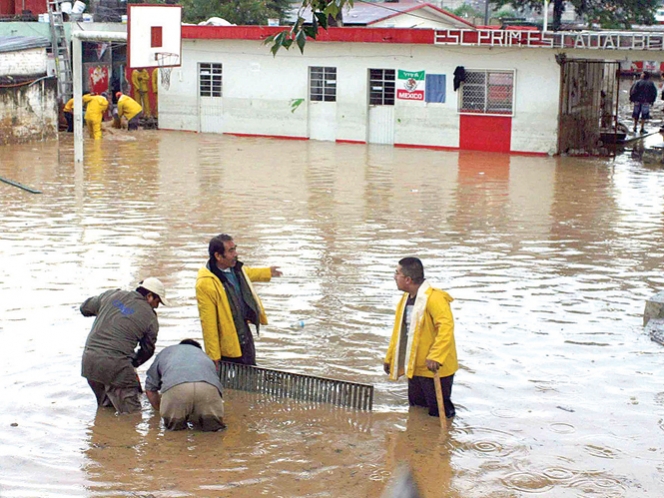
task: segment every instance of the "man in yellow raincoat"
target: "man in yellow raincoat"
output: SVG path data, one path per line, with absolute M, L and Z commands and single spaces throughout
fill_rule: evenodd
M 384 362 L 384 369 L 392 381 L 406 374 L 408 379 L 408 396 L 410 405 L 428 407 L 430 416 L 439 416 L 434 383 L 434 372 L 438 372 L 440 376 L 446 418 L 455 416 L 455 408 L 451 400 L 451 396 L 454 374 L 458 369 L 458 365 L 454 334 L 454 321 L 450 306 L 453 299 L 447 292 L 431 287 L 424 277 L 423 265 L 418 258 L 408 257 L 399 261 L 394 277 L 398 289 L 405 292 L 397 307 L 395 321 L 391 341 Z
M 226 234 L 221 234 L 211 239 L 208 250 L 209 258 L 207 265 L 199 270 L 196 283 L 196 294 L 206 352 L 218 368 L 220 360 L 252 365 L 256 365 L 254 340 L 248 323 L 254 323 L 258 335 L 260 325 L 267 325 L 267 319 L 263 306 L 251 283 L 257 281 L 270 281 L 272 277 L 278 277 L 283 274 L 276 266 L 264 268 L 250 268 L 245 266 L 238 259 L 237 247 L 232 237 Z
M 83 95 L 83 103 L 87 106 L 85 114 L 85 119 L 91 138 L 98 139 L 102 139 L 102 132 L 101 125 L 103 117 L 103 113 L 107 110 L 109 104 L 105 92 L 100 95 Z
M 128 130 L 130 131 L 139 129 L 138 128 L 139 121 L 142 116 L 142 106 L 132 98 L 127 95 L 122 94 L 122 92 L 116 92 L 117 104 L 117 109 L 119 120 L 124 116 L 128 122 Z
M 150 105 L 148 93 L 148 85 L 150 81 L 150 75 L 146 68 L 141 69 L 133 69 L 131 77 L 135 93 L 134 96 L 138 97 L 138 101 L 142 105 L 145 116 L 149 118 L 151 115 Z

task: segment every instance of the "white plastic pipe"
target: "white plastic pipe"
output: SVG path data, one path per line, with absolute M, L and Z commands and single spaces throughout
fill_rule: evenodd
M 547 32 L 548 30 L 548 1 L 544 0 L 544 11 L 543 28 L 543 32 Z

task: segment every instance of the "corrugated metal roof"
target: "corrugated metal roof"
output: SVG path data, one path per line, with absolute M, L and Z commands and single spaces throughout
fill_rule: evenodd
M 52 44 L 48 38 L 37 36 L 0 36 L 0 53 L 12 52 L 37 48 L 49 47 Z

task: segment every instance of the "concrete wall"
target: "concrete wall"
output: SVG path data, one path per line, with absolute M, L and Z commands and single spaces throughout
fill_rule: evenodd
M 51 139 L 57 138 L 58 128 L 57 99 L 57 80 L 53 78 L 47 78 L 30 85 L 25 85 L 14 87 L 0 87 L 0 145 Z
M 299 137 L 309 137 L 308 66 L 331 66 L 337 68 L 336 122 L 329 124 L 337 140 L 368 141 L 368 68 L 400 69 L 447 75 L 446 103 L 413 102 L 397 100 L 394 109 L 394 143 L 459 148 L 459 130 L 458 93 L 453 91 L 453 71 L 460 64 L 468 69 L 499 69 L 516 71 L 514 114 L 512 120 L 512 150 L 521 152 L 556 153 L 560 70 L 552 50 L 497 48 L 447 47 L 427 45 L 308 42 L 303 56 L 297 49 L 280 51 L 275 58 L 259 40 L 183 40 L 183 67 L 174 69 L 169 90 L 160 89 L 160 128 L 201 131 L 201 113 L 210 105 L 198 97 L 198 63 L 223 63 L 223 98 L 218 100 L 220 119 L 216 132 Z M 296 99 L 305 99 L 305 103 L 292 112 L 291 103 Z
M 27 76 L 34 75 L 41 76 L 46 74 L 47 66 L 46 48 L 36 48 L 12 52 L 4 52 L 0 53 L 0 77 L 9 76 L 15 77 L 18 76 Z

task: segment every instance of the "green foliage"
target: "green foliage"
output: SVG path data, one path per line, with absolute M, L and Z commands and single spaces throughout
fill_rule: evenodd
M 480 12 L 469 4 L 464 4 L 451 11 L 452 13 L 460 17 L 465 18 L 483 17 L 483 13 Z
M 211 17 L 219 17 L 238 25 L 266 25 L 269 18 L 277 18 L 283 23 L 291 6 L 289 0 L 183 0 L 179 3 L 183 6 L 183 22 L 196 23 L 207 20 Z
M 646 25 L 653 24 L 654 20 L 653 14 L 659 4 L 659 0 L 570 0 L 569 2 L 579 15 L 585 15 L 589 23 L 597 23 L 603 28 L 609 28 L 631 29 L 632 24 L 642 24 Z M 500 7 L 510 5 L 517 10 L 529 8 L 541 14 L 543 5 L 543 0 L 490 0 L 491 4 Z M 562 14 L 564 10 L 564 0 L 552 0 L 554 11 L 552 29 L 556 30 L 560 28 Z
M 301 98 L 297 99 L 292 99 L 290 103 L 291 111 L 291 113 L 294 113 L 305 100 L 304 98 Z
M 345 6 L 353 7 L 353 0 L 302 0 L 297 16 L 297 20 L 290 29 L 282 31 L 267 38 L 264 43 L 271 44 L 270 50 L 275 57 L 277 53 L 281 48 L 290 49 L 294 42 L 302 54 L 303 53 L 307 38 L 315 39 L 318 33 L 319 27 L 325 29 L 339 19 L 339 15 Z M 313 14 L 312 25 L 305 25 L 305 20 L 302 16 L 304 11 L 309 6 Z
M 514 18 L 519 17 L 518 13 L 512 8 L 508 6 L 503 6 L 498 12 L 494 13 L 492 17 L 499 19 L 508 18 Z

